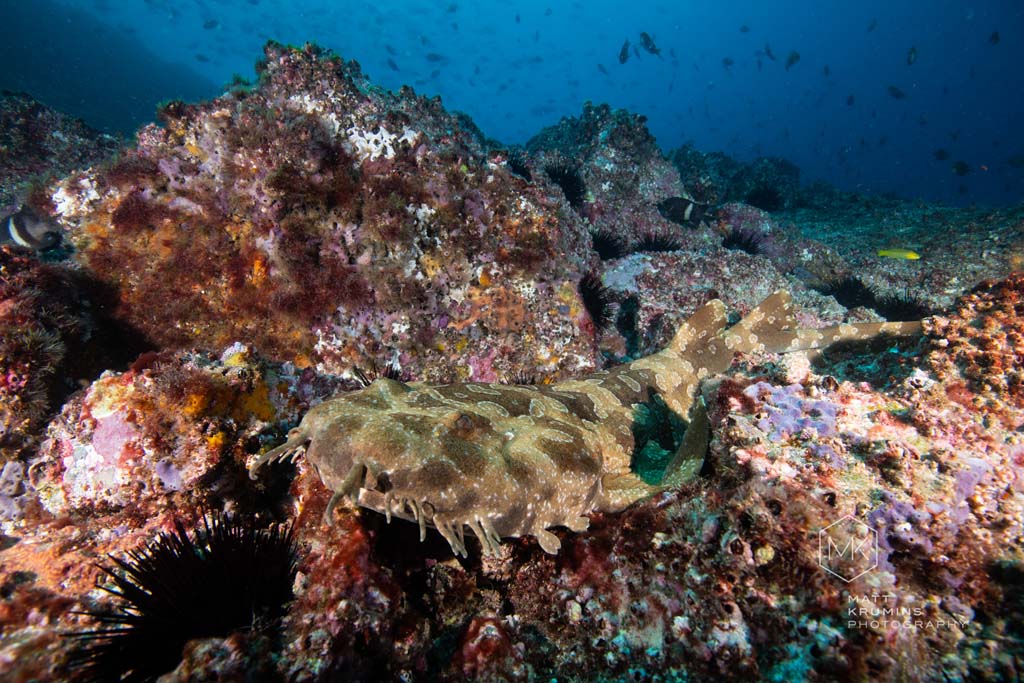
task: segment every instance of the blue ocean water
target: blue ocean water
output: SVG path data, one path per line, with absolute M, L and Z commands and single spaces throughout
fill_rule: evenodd
M 359 63 L 374 82 L 393 90 L 406 83 L 426 95 L 440 95 L 446 107 L 467 112 L 487 135 L 506 144 L 522 143 L 563 116 L 579 115 L 583 101 L 605 102 L 643 114 L 664 151 L 689 143 L 702 151 L 722 151 L 744 161 L 763 155 L 784 157 L 800 167 L 803 181 L 822 180 L 844 189 L 963 204 L 1002 205 L 1024 201 L 1024 100 L 1019 67 L 1024 63 L 1024 4 L 1016 0 L 925 0 L 837 2 L 692 0 L 687 2 L 602 0 L 490 2 L 411 0 L 387 2 L 312 0 L 0 0 L 0 17 L 6 30 L 0 88 L 23 90 L 98 127 L 129 132 L 150 119 L 158 100 L 214 97 L 235 73 L 249 78 L 268 39 L 297 44 L 313 41 Z M 645 50 L 642 32 L 653 41 Z

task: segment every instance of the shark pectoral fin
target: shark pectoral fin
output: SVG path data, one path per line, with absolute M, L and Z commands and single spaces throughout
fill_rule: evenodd
M 649 485 L 639 476 L 631 472 L 604 475 L 602 482 L 602 489 L 596 507 L 605 512 L 617 512 L 622 510 L 637 501 L 661 492 L 662 487 Z
M 699 473 L 703 465 L 710 441 L 710 424 L 703 398 L 698 398 L 691 407 L 690 418 L 682 442 L 665 470 L 665 474 L 659 486 L 661 488 L 672 488 L 677 487 L 695 478 Z

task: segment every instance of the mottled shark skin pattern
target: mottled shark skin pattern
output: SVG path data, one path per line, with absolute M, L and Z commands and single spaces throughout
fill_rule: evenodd
M 561 540 L 548 529 L 561 526 L 577 532 L 587 530 L 589 512 L 616 512 L 644 498 L 686 482 L 699 474 L 708 441 L 708 423 L 702 403 L 696 398 L 701 380 L 728 369 L 735 353 L 795 351 L 822 348 L 839 341 L 867 339 L 882 335 L 917 335 L 922 330 L 920 322 L 843 325 L 817 330 L 797 328 L 788 292 L 774 293 L 735 326 L 727 327 L 725 304 L 714 299 L 686 320 L 665 350 L 612 369 L 549 385 L 513 385 L 477 383 L 430 385 L 378 378 L 365 388 L 330 399 L 309 410 L 284 443 L 261 456 L 249 468 L 253 478 L 266 463 L 302 455 L 333 495 L 324 516 L 329 524 L 336 504 L 346 498 L 363 507 L 418 523 L 422 541 L 429 527 L 435 527 L 457 553 L 466 556 L 466 527 L 478 538 L 485 554 L 496 554 L 502 537 L 534 536 L 546 553 L 557 553 Z M 634 408 L 656 394 L 688 424 L 686 434 L 661 483 L 650 485 L 632 472 Z

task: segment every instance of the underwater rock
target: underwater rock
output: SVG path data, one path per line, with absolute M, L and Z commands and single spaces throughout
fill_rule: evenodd
M 112 164 L 72 176 L 53 188 L 52 203 L 85 269 L 120 293 L 116 317 L 137 327 L 160 348 L 198 347 L 212 352 L 240 338 L 264 356 L 334 373 L 393 361 L 419 379 L 493 381 L 504 372 L 525 369 L 557 375 L 593 369 L 596 359 L 593 334 L 581 328 L 586 318 L 575 284 L 592 257 L 584 225 L 560 216 L 560 204 L 511 172 L 503 154 L 488 155 L 475 128 L 407 87 L 395 95 L 372 87 L 356 65 L 313 47 L 287 48 L 268 44 L 259 84 L 200 105 L 169 104 L 161 111 L 162 126 L 150 125 L 139 131 L 136 147 Z M 529 346 L 517 342 L 524 336 L 537 341 Z
M 3 91 L 0 95 L 0 158 L 0 217 L 16 211 L 25 184 L 43 177 L 61 177 L 77 169 L 83 169 L 110 157 L 122 146 L 118 138 L 93 130 L 80 120 L 56 111 L 37 101 L 27 94 Z
M 260 448 L 260 437 L 265 431 L 274 436 L 273 426 L 292 424 L 310 405 L 346 386 L 341 382 L 299 371 L 293 364 L 271 364 L 256 357 L 246 346 L 235 344 L 214 360 L 199 354 L 150 353 L 141 357 L 127 373 L 107 373 L 71 399 L 50 426 L 33 466 L 32 492 L 47 513 L 58 516 L 74 512 L 80 515 L 95 514 L 94 510 L 146 510 L 149 515 L 178 505 L 194 508 L 208 505 L 214 491 L 219 497 L 244 495 L 244 462 L 251 450 Z
M 662 215 L 657 206 L 671 199 L 683 202 L 691 200 L 670 163 L 666 161 L 645 124 L 645 117 L 603 104 L 595 105 L 588 102 L 579 117 L 564 117 L 558 124 L 544 129 L 528 141 L 526 146 L 533 158 L 534 177 L 543 176 L 560 188 L 570 206 L 586 220 L 595 236 L 608 236 L 621 242 L 632 252 L 645 237 L 671 238 L 683 243 L 693 239 L 692 228 L 682 226 Z M 693 215 L 693 225 L 698 223 L 702 210 Z
M 797 167 L 784 159 L 773 157 L 761 157 L 750 163 L 740 162 L 720 152 L 702 152 L 689 145 L 670 151 L 667 156 L 689 189 L 693 188 L 694 196 L 711 204 L 723 202 L 741 202 L 768 212 L 777 212 L 797 206 L 801 202 L 799 172 Z
M 937 376 L 950 383 L 951 399 L 960 404 L 986 413 L 999 416 L 1013 428 L 1019 428 L 1024 422 L 1021 411 L 1024 407 L 1024 273 L 1015 273 L 1005 280 L 984 282 L 958 300 L 954 310 L 947 315 L 931 318 L 926 329 L 932 337 L 932 349 L 928 357 L 929 364 Z
M 28 452 L 38 441 L 39 433 L 49 415 L 58 408 L 65 397 L 76 387 L 75 381 L 87 378 L 110 361 L 109 354 L 95 344 L 97 331 L 89 304 L 83 293 L 81 278 L 61 266 L 40 263 L 28 249 L 0 244 L 0 462 L 7 462 Z

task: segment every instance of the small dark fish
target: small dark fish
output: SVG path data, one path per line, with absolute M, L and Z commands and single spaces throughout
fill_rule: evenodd
M 449 5 L 447 9 L 447 13 L 453 13 L 457 12 L 458 8 L 458 4 L 453 3 Z
M 742 33 L 748 33 L 750 30 L 749 26 L 745 25 L 742 25 L 739 30 Z
M 955 129 L 957 130 L 950 132 L 949 136 L 953 141 L 957 141 L 961 133 L 961 129 Z
M 516 24 L 520 24 L 521 22 L 521 17 L 519 13 L 518 12 L 515 16 L 515 22 Z
M 434 69 L 430 74 L 430 78 L 432 79 L 436 79 L 440 74 L 441 73 L 440 69 Z
M 0 243 L 11 241 L 21 246 L 38 251 L 44 251 L 58 246 L 61 241 L 61 232 L 59 227 L 50 220 L 41 216 L 28 207 L 22 207 L 19 211 L 9 216 L 4 225 L 4 229 L 0 231 Z
M 624 64 L 629 60 L 629 55 L 630 41 L 626 39 L 619 52 L 618 60 L 620 64 Z
M 203 24 L 203 28 L 206 30 L 211 30 L 215 29 L 220 25 L 218 20 L 214 19 L 208 19 Z
M 725 69 L 728 70 L 734 65 L 734 60 L 729 57 L 725 57 L 720 61 Z
M 912 46 L 909 50 L 906 59 L 908 67 L 914 64 L 917 58 L 917 48 Z
M 926 117 L 924 115 L 920 115 L 918 121 L 919 126 L 923 127 L 927 126 L 928 122 Z
M 1007 158 L 1007 163 L 1010 167 L 1015 168 L 1024 168 L 1024 154 L 1017 154 Z
M 549 7 L 545 9 L 544 16 L 551 16 L 553 12 L 553 10 Z
M 768 57 L 771 61 L 776 61 L 776 58 L 771 49 L 769 44 L 766 43 L 764 49 L 764 55 Z
M 386 61 L 388 67 L 397 72 L 401 70 L 399 68 L 398 66 L 393 59 L 389 58 Z
M 795 51 L 791 51 L 787 58 L 785 65 L 785 70 L 787 71 L 793 66 L 799 62 L 801 58 L 799 53 Z
M 877 28 L 878 23 L 877 19 L 873 18 L 869 23 L 868 27 L 866 32 L 869 33 L 873 31 Z
M 210 58 L 203 54 L 200 53 L 195 55 L 196 60 L 202 63 L 208 63 L 211 61 Z
M 427 62 L 437 63 L 446 61 L 446 57 L 444 55 L 437 53 L 431 52 L 424 55 Z
M 599 72 L 608 77 L 609 73 L 607 70 L 602 64 L 598 63 L 596 68 L 600 71 Z
M 894 85 L 890 85 L 887 87 L 887 91 L 890 96 L 896 99 L 903 99 L 907 96 L 901 89 Z
M 384 46 L 387 53 L 393 56 L 397 56 L 397 51 L 392 46 L 385 44 Z
M 887 144 L 888 140 L 888 136 L 887 135 L 883 135 L 879 137 L 878 142 L 878 146 L 884 146 Z
M 968 175 L 971 169 L 969 165 L 965 161 L 960 160 L 953 163 L 952 166 L 952 171 L 957 175 L 962 177 Z
M 644 50 L 652 54 L 660 56 L 661 50 L 657 47 L 652 38 L 647 32 L 641 32 L 640 35 L 641 44 Z
M 998 31 L 994 31 L 988 38 L 988 42 L 993 45 L 998 45 L 1001 39 L 1000 35 Z
M 828 78 L 829 77 L 831 72 L 830 69 L 829 65 L 826 64 L 823 68 L 823 73 L 824 77 Z
M 933 153 L 934 158 L 938 161 L 944 161 L 949 159 L 950 155 L 948 151 L 942 148 L 937 148 Z
M 427 47 L 425 46 L 429 46 L 432 44 L 429 38 L 425 35 L 420 35 L 420 41 L 422 46 Z
M 847 106 L 853 106 L 855 102 L 855 95 L 851 94 L 847 97 L 846 102 Z

